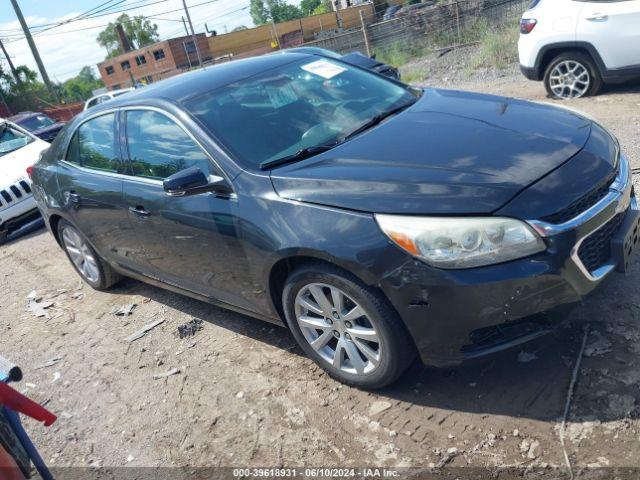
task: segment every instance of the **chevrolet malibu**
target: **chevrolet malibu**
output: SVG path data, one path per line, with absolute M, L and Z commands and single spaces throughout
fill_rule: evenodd
M 639 215 L 627 161 L 614 137 L 596 122 L 568 110 L 494 96 L 442 90 L 414 88 L 337 60 L 299 52 L 232 62 L 169 79 L 85 112 L 68 125 L 32 171 L 35 196 L 50 230 L 83 280 L 96 289 L 107 289 L 125 275 L 289 328 L 303 351 L 332 376 L 358 388 L 379 388 L 396 380 L 417 355 L 428 365 L 449 365 L 509 347 L 545 334 L 565 318 L 568 310 L 615 271 L 624 272 L 638 239 Z

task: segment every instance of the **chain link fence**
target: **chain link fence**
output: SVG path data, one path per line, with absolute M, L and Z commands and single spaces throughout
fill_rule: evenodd
M 384 16 L 384 11 L 375 11 L 368 16 L 362 15 L 361 27 L 340 33 L 330 37 L 307 42 L 305 46 L 325 48 L 343 54 L 354 51 L 359 51 L 365 54 L 379 54 L 391 50 L 404 51 L 414 53 L 428 48 L 445 48 L 479 41 L 484 33 L 498 24 L 513 22 L 513 29 L 518 28 L 514 20 L 523 13 L 531 0 L 447 0 L 436 2 L 428 2 L 406 6 L 396 13 L 395 17 L 388 20 L 378 20 Z

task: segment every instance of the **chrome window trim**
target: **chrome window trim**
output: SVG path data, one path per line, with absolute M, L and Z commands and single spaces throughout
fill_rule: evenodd
M 629 208 L 636 210 L 639 208 L 636 198 L 631 195 L 633 185 L 629 160 L 623 155 L 619 156 L 619 171 L 606 196 L 590 208 L 565 223 L 556 225 L 536 220 L 527 221 L 541 237 L 551 237 L 574 229 L 598 217 L 603 217 L 597 226 L 578 238 L 571 251 L 570 258 L 585 277 L 594 283 L 601 280 L 615 268 L 615 264 L 611 261 L 591 272 L 587 270 L 578 255 L 579 249 L 585 239 L 604 226 L 618 214 L 624 212 Z
M 118 111 L 132 111 L 143 110 L 154 111 L 167 117 L 179 127 L 204 153 L 212 165 L 231 187 L 233 185 L 230 179 L 226 173 L 197 138 L 192 133 L 184 124 L 181 120 L 174 115 L 158 107 L 145 105 L 129 105 L 100 111 L 93 114 L 82 120 L 73 130 L 70 134 L 68 143 L 65 148 L 64 158 L 58 161 L 66 165 L 71 166 L 85 172 L 98 174 L 126 180 L 140 181 L 141 183 L 163 185 L 163 181 L 146 177 L 142 177 L 133 175 L 120 174 L 91 169 L 66 161 L 69 148 L 73 137 L 81 126 L 87 122 L 101 116 L 109 114 L 116 114 L 116 122 Z M 123 162 L 130 162 L 127 157 Z M 125 124 L 125 140 L 126 138 L 126 122 Z M 126 145 L 127 149 L 128 156 L 128 145 Z

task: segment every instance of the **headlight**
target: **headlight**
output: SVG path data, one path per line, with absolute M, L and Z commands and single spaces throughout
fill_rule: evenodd
M 376 215 L 375 217 L 381 229 L 389 238 L 406 251 L 433 266 L 446 269 L 461 269 L 489 265 L 504 262 L 531 255 L 546 250 L 546 245 L 527 223 L 513 219 L 496 217 L 456 218 L 426 217 L 413 217 L 389 215 Z

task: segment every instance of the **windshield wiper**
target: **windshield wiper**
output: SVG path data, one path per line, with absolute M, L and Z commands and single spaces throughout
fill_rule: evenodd
M 377 125 L 387 118 L 407 108 L 412 105 L 416 101 L 410 101 L 406 103 L 399 106 L 380 113 L 376 115 L 359 127 L 344 136 L 340 139 L 339 143 L 346 141 L 363 132 Z
M 334 148 L 339 143 L 333 143 L 333 144 L 313 146 L 301 149 L 293 154 L 272 160 L 268 160 L 259 164 L 260 169 L 265 170 L 275 166 L 277 166 L 296 161 L 302 160 L 313 156 Z

